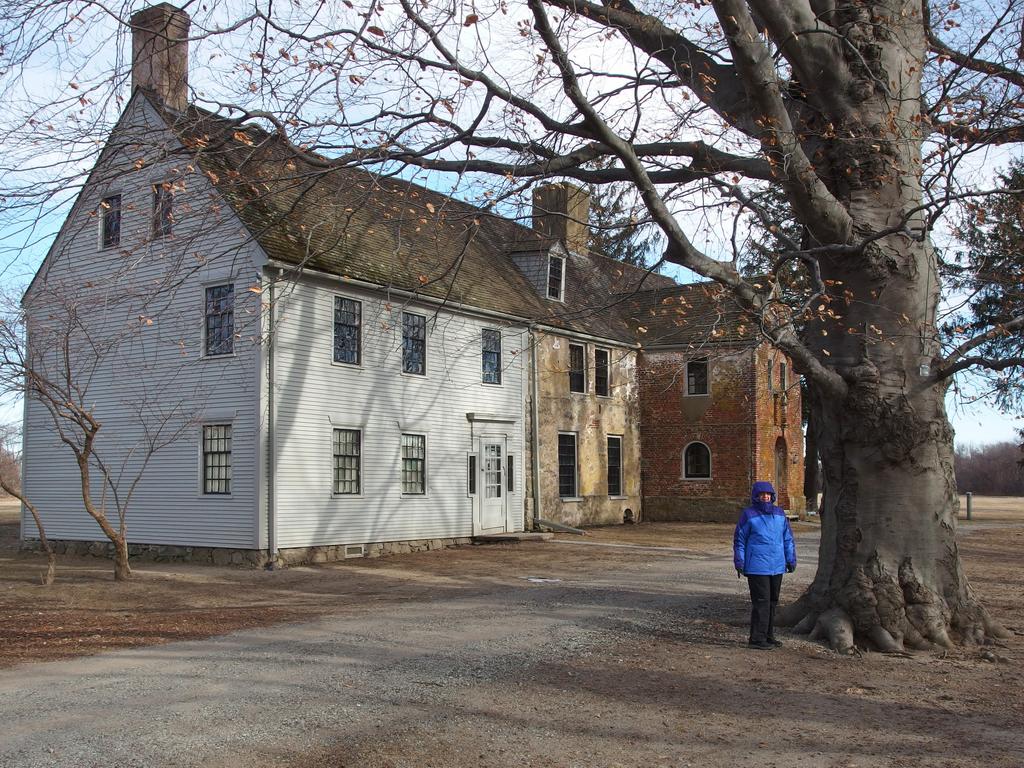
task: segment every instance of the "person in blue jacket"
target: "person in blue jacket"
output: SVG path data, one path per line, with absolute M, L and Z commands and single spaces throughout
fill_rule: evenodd
M 770 482 L 759 481 L 754 483 L 751 493 L 751 505 L 742 511 L 734 532 L 734 563 L 738 578 L 746 575 L 752 604 L 749 643 L 753 648 L 767 650 L 783 644 L 774 637 L 774 617 L 779 599 L 783 571 L 792 573 L 797 565 L 795 543 L 790 526 L 783 510 L 775 505 L 776 493 Z

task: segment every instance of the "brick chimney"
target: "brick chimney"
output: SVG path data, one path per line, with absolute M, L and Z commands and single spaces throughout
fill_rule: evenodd
M 588 249 L 590 196 L 586 190 L 566 181 L 538 186 L 533 193 L 533 228 L 551 238 L 562 240 L 570 251 L 586 253 Z
M 132 87 L 146 89 L 166 107 L 181 112 L 188 106 L 187 76 L 188 72 L 188 38 L 190 26 L 190 17 L 186 12 L 167 3 L 161 3 L 136 12 L 130 19 L 132 34 Z

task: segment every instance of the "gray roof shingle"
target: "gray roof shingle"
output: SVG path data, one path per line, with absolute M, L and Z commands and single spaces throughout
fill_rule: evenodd
M 565 302 L 541 298 L 509 258 L 512 253 L 547 253 L 555 241 L 513 221 L 410 182 L 371 174 L 360 168 L 334 167 L 322 157 L 295 152 L 274 134 L 192 107 L 182 115 L 157 108 L 269 257 L 278 262 L 503 313 L 620 342 L 651 345 L 750 340 L 756 328 L 721 291 L 706 283 L 682 287 L 667 277 L 595 254 L 571 254 L 567 261 Z

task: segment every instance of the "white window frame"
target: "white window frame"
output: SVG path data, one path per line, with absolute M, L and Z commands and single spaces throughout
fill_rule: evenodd
M 168 238 L 173 236 L 176 222 L 174 216 L 175 206 L 174 202 L 175 198 L 174 181 L 165 180 L 153 184 L 151 192 L 152 196 L 150 230 L 150 235 L 153 240 Z M 161 188 L 166 192 L 169 203 L 169 215 L 166 227 L 167 231 L 163 231 L 164 227 L 163 219 L 158 208 L 158 203 L 161 199 L 160 192 Z
M 429 370 L 428 359 L 429 334 L 427 326 L 428 322 L 427 315 L 402 310 L 400 323 L 401 343 L 401 375 L 418 378 L 425 378 Z M 418 372 L 410 371 L 406 370 L 405 349 L 405 315 L 422 318 L 423 322 L 423 372 Z
M 98 244 L 99 250 L 112 250 L 119 247 L 123 238 L 124 206 L 124 197 L 121 192 L 103 195 L 97 208 L 97 212 L 99 221 L 98 240 Z M 104 203 L 115 198 L 118 198 L 118 241 L 109 245 L 105 244 L 106 224 L 106 216 L 109 210 L 104 208 Z
M 711 395 L 711 363 L 709 358 L 697 358 L 699 359 L 688 360 L 685 367 L 684 388 L 684 396 L 689 397 L 707 397 Z M 705 366 L 706 376 L 706 391 L 702 393 L 690 393 L 690 365 L 701 363 Z
M 331 294 L 331 360 L 332 364 L 349 368 L 362 368 L 364 347 L 363 340 L 363 301 L 352 296 L 341 294 Z M 358 306 L 359 318 L 357 341 L 357 362 L 353 363 L 337 360 L 335 354 L 337 335 L 337 327 L 335 317 L 337 302 L 340 299 L 354 302 Z
M 364 494 L 364 474 L 363 470 L 364 444 L 364 433 L 361 428 L 350 426 L 332 424 L 330 431 L 330 452 L 331 456 L 330 473 L 330 485 L 332 498 L 345 499 L 361 498 Z M 357 475 L 359 491 L 355 493 L 338 492 L 336 484 L 336 465 L 335 461 L 337 456 L 334 451 L 335 433 L 339 431 L 355 432 L 358 436 L 358 460 Z
M 504 382 L 503 371 L 503 338 L 500 330 L 496 328 L 485 327 L 481 329 L 480 337 L 481 341 L 481 384 L 488 386 L 502 386 Z M 484 380 L 485 371 L 484 368 L 484 356 L 487 352 L 484 347 L 484 337 L 487 332 L 491 332 L 497 335 L 498 342 L 497 357 L 498 355 L 496 374 L 497 372 L 497 381 L 488 381 Z
M 427 435 L 421 432 L 411 432 L 403 431 L 400 434 L 399 449 L 399 485 L 400 493 L 403 498 L 423 498 L 428 495 L 429 479 L 429 449 Z M 404 490 L 404 484 L 402 476 L 403 469 L 401 463 L 405 460 L 402 454 L 402 442 L 401 438 L 406 436 L 415 437 L 421 437 L 423 440 L 423 490 L 420 492 L 408 492 Z
M 203 421 L 199 428 L 198 457 L 198 485 L 199 495 L 204 498 L 216 497 L 223 498 L 232 496 L 234 481 L 233 473 L 234 463 L 234 428 L 233 420 L 228 419 Z M 227 492 L 206 491 L 206 458 L 207 454 L 205 447 L 206 429 L 213 427 L 227 427 L 230 431 L 228 438 L 231 442 L 231 450 L 227 451 L 229 475 Z
M 556 451 L 558 474 L 558 490 L 560 501 L 578 501 L 582 498 L 579 495 L 580 490 L 579 485 L 579 440 L 578 433 L 566 431 L 559 431 L 556 446 Z M 570 496 L 563 496 L 561 486 L 561 437 L 566 436 L 572 437 L 574 448 L 574 494 Z
M 206 359 L 217 359 L 230 358 L 236 356 L 235 322 L 236 308 L 238 295 L 236 289 L 235 279 L 226 278 L 204 283 L 201 288 L 202 316 L 202 328 L 201 333 L 202 339 L 201 358 Z M 212 354 L 208 353 L 207 291 L 214 288 L 227 287 L 232 287 L 232 317 L 231 350 L 227 352 L 223 352 Z
M 684 446 L 681 457 L 682 465 L 681 479 L 699 481 L 708 481 L 712 479 L 713 475 L 713 456 L 709 446 L 702 441 L 692 441 Z M 687 460 L 686 462 L 687 453 L 691 447 L 696 445 L 702 446 L 707 450 L 708 460 L 708 472 L 707 476 L 699 475 L 690 476 L 687 472 Z
M 548 253 L 548 258 L 547 269 L 545 275 L 545 295 L 548 299 L 557 301 L 564 302 L 566 274 L 566 257 Z M 551 273 L 552 263 L 556 258 L 561 264 L 560 278 L 558 291 L 557 295 L 552 295 L 550 290 L 551 284 Z

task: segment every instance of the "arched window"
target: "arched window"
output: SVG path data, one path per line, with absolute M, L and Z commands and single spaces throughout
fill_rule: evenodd
M 684 478 L 691 479 L 706 479 L 711 477 L 711 455 L 708 446 L 699 442 L 695 442 L 686 446 L 683 455 Z

